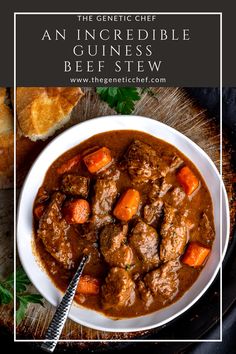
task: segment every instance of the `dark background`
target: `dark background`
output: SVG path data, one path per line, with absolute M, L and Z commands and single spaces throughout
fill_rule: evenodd
M 119 86 L 156 86 L 160 85 L 150 82 L 123 84 L 125 83 L 95 83 L 91 81 L 94 77 L 103 79 L 107 78 L 116 79 L 126 77 L 134 79 L 156 79 L 166 78 L 166 83 L 161 82 L 160 86 L 171 87 L 187 87 L 220 86 L 220 15 L 157 15 L 154 21 L 135 22 L 135 15 L 131 15 L 133 21 L 96 21 L 96 15 L 92 15 L 93 21 L 78 21 L 77 15 L 24 15 L 18 14 L 16 18 L 16 32 L 17 36 L 16 47 L 17 58 L 16 69 L 17 74 L 16 81 L 17 86 Z M 152 56 L 136 56 L 135 47 L 139 45 L 143 48 L 147 45 L 151 45 Z M 143 29 L 151 33 L 147 40 L 137 40 L 137 29 Z M 109 48 L 112 44 L 116 48 L 117 44 L 121 46 L 121 55 L 109 56 Z M 110 31 L 111 38 L 106 41 L 99 38 L 98 33 L 104 28 Z M 96 40 L 89 39 L 85 40 L 83 36 L 84 30 L 88 30 L 92 33 L 93 29 L 96 29 Z M 98 52 L 96 56 L 92 57 L 87 54 L 87 45 L 98 46 Z M 161 65 L 159 71 L 151 71 L 147 63 L 161 60 Z M 82 56 L 75 56 L 72 49 L 76 45 L 83 45 L 84 52 Z M 66 31 L 66 39 L 55 40 L 55 29 Z M 166 29 L 168 34 L 168 41 L 159 41 L 159 29 Z M 184 42 L 181 38 L 181 32 L 186 28 L 190 30 L 190 40 Z M 114 29 L 120 29 L 123 40 L 113 40 L 112 35 Z M 134 40 L 125 40 L 126 29 L 133 29 Z M 132 46 L 132 56 L 125 56 L 124 51 L 125 45 Z M 74 78 L 90 80 L 88 83 L 78 82 L 71 84 L 70 78 Z M 64 61 L 69 61 L 72 68 L 70 72 L 64 72 Z M 76 72 L 75 65 L 76 61 L 82 62 L 83 72 Z M 170 39 L 172 28 L 180 39 L 176 42 Z M 50 34 L 51 40 L 41 40 L 46 28 Z M 137 72 L 137 60 L 143 61 L 143 72 Z M 86 65 L 87 61 L 93 62 L 93 72 L 88 72 Z M 104 67 L 101 72 L 98 72 L 98 61 L 104 61 Z M 119 61 L 122 71 L 115 72 L 115 61 Z M 105 57 L 101 55 L 102 44 L 106 47 L 108 53 Z M 157 37 L 155 41 L 151 39 L 152 29 L 156 29 Z M 133 61 L 130 72 L 128 72 L 125 61 Z M 77 29 L 81 30 L 81 41 L 76 40 Z

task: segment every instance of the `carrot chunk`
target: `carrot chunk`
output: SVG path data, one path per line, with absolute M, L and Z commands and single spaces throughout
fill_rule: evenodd
M 111 153 L 109 149 L 105 147 L 103 147 L 93 152 L 83 158 L 84 162 L 88 169 L 90 173 L 95 173 L 107 165 L 112 161 Z
M 114 216 L 120 220 L 125 221 L 127 221 L 131 219 L 137 212 L 139 206 L 140 200 L 140 195 L 138 191 L 134 189 L 128 189 L 120 198 L 117 203 L 113 212 Z
M 78 284 L 76 292 L 81 294 L 92 295 L 96 295 L 99 293 L 100 283 L 98 279 L 88 275 L 84 275 L 80 277 L 79 284 Z
M 182 258 L 182 262 L 192 267 L 198 267 L 202 265 L 204 265 L 203 264 L 210 252 L 210 249 L 201 244 L 197 242 L 190 242 Z
M 88 202 L 86 200 L 82 199 L 78 199 L 66 203 L 63 209 L 63 213 L 66 221 L 70 224 L 82 224 L 88 221 L 89 216 L 90 212 L 90 206 Z
M 199 184 L 199 182 L 197 178 L 194 174 L 190 169 L 189 167 L 185 166 L 178 172 L 177 177 L 177 179 L 179 183 L 180 183 L 184 190 L 187 195 L 191 195 L 197 188 Z
M 39 220 L 43 214 L 45 209 L 45 205 L 41 204 L 37 204 L 34 208 L 34 216 L 35 216 L 37 220 Z
M 70 171 L 71 169 L 77 165 L 78 165 L 81 160 L 81 156 L 79 155 L 77 155 L 73 157 L 72 158 L 65 162 L 60 166 L 57 169 L 57 173 L 59 174 L 63 174 Z

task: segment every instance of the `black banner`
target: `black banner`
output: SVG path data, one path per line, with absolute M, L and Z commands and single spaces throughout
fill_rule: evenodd
M 16 82 L 18 86 L 146 86 L 219 86 L 220 82 L 220 14 L 190 14 L 130 13 L 56 14 L 20 14 L 16 15 Z

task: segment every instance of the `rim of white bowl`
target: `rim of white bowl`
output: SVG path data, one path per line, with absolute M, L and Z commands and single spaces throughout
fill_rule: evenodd
M 39 284 L 35 284 L 30 272 L 27 263 L 24 258 L 23 251 L 20 242 L 19 222 L 19 218 L 24 191 L 31 174 L 38 162 L 57 141 L 62 139 L 73 130 L 79 129 L 83 125 L 88 125 L 104 121 L 108 119 L 123 120 L 127 119 L 128 120 L 141 119 L 148 123 L 160 125 L 174 134 L 185 140 L 196 149 L 199 153 L 205 157 L 217 176 L 222 190 L 222 203 L 225 202 L 226 215 L 225 216 L 226 224 L 224 249 L 223 247 L 221 257 L 215 270 L 207 283 L 196 297 L 181 309 L 174 314 L 159 322 L 149 325 L 136 328 L 113 328 L 95 325 L 89 322 L 81 320 L 76 316 L 70 313 L 68 317 L 76 322 L 80 324 L 97 330 L 101 330 L 111 332 L 133 332 L 146 330 L 162 326 L 178 317 L 185 312 L 191 307 L 200 299 L 210 286 L 216 277 L 225 256 L 229 240 L 230 218 L 228 197 L 226 191 L 222 178 L 214 163 L 206 153 L 193 141 L 182 133 L 166 124 L 151 118 L 134 115 L 111 115 L 98 117 L 81 122 L 67 129 L 55 137 L 41 152 L 32 165 L 23 184 L 19 198 L 17 210 L 17 219 L 16 224 L 17 230 L 16 234 L 17 248 L 21 263 L 27 275 L 32 283 L 48 302 L 54 306 L 59 304 L 53 301 L 49 294 L 41 289 Z M 91 137 L 98 134 L 116 130 L 126 130 L 140 131 L 164 141 L 167 141 L 153 134 L 149 131 L 144 131 L 135 127 L 133 128 L 129 127 L 121 128 L 116 128 L 107 130 L 103 128 L 101 132 L 90 133 L 88 137 L 78 142 L 75 146 L 80 144 Z M 137 320 L 154 313 L 148 314 L 148 315 L 117 320 L 120 321 Z M 62 294 L 61 290 L 57 288 L 55 284 L 51 281 L 52 285 L 60 295 Z M 75 305 L 78 307 L 86 311 L 98 312 L 83 307 L 83 306 Z M 180 300 L 186 293 L 182 297 L 172 304 L 164 308 L 164 310 L 169 308 Z M 180 151 L 182 151 L 170 142 L 166 142 Z M 44 175 L 45 175 L 51 164 L 44 170 Z M 54 161 L 64 153 L 62 151 L 54 160 Z M 73 146 L 64 150 L 64 152 L 69 151 Z M 43 270 L 49 279 L 51 279 L 44 269 Z M 43 268 L 38 264 L 39 270 Z M 200 173 L 201 175 L 201 170 L 196 166 Z M 191 160 L 184 152 L 185 156 Z M 221 246 L 223 243 L 223 238 L 221 241 Z M 38 260 L 34 253 L 35 258 Z M 103 315 L 105 319 L 107 317 Z M 160 310 L 153 313 L 159 312 Z

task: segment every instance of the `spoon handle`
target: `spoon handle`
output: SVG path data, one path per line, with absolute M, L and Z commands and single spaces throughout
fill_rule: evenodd
M 40 348 L 48 352 L 53 352 L 56 346 L 60 336 L 72 304 L 79 280 L 82 273 L 85 265 L 88 260 L 89 256 L 84 255 L 75 274 L 74 275 L 54 315 L 45 336 L 45 341 Z

